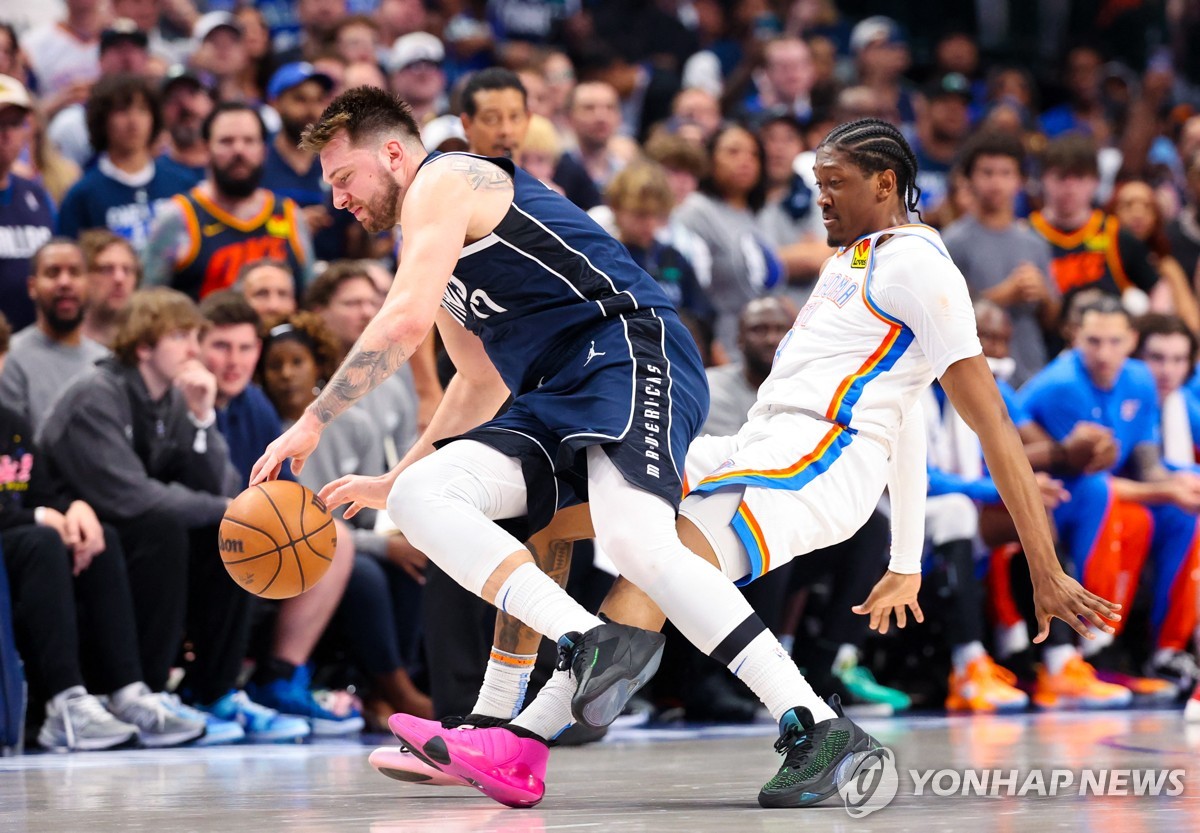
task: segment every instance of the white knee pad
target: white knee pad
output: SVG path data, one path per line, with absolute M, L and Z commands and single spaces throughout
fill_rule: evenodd
M 965 495 L 956 493 L 929 497 L 926 502 L 926 526 L 927 534 L 934 546 L 957 540 L 973 540 L 978 533 L 979 523 L 979 511 L 973 500 Z
M 495 524 L 494 520 L 518 517 L 526 513 L 525 484 L 520 463 L 481 443 L 463 440 L 455 442 L 406 468 L 397 478 L 388 496 L 387 507 L 391 519 L 408 540 L 462 585 L 478 595 L 489 577 L 507 556 L 522 549 L 524 545 Z

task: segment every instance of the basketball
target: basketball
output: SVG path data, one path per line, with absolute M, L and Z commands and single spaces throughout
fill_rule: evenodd
M 249 592 L 268 599 L 290 598 L 305 592 L 323 577 L 332 563 L 337 537 L 333 519 L 324 502 L 309 489 L 293 481 L 274 480 L 244 490 L 227 508 L 219 530 L 219 550 L 225 567 L 235 582 Z

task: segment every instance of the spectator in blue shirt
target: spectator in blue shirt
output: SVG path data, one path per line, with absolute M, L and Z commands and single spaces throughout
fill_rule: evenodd
M 153 144 L 162 127 L 158 96 L 150 81 L 140 76 L 120 75 L 100 79 L 87 103 L 87 123 L 92 145 L 100 154 L 97 162 L 65 196 L 58 219 L 58 233 L 76 239 L 82 231 L 93 228 L 107 228 L 127 239 L 140 252 L 148 242 L 151 225 L 160 204 L 191 187 L 191 179 L 156 166 L 153 155 Z
M 1142 362 L 1129 358 L 1136 341 L 1130 317 L 1116 298 L 1103 297 L 1081 308 L 1074 349 L 1066 351 L 1023 387 L 1020 400 L 1032 418 L 1059 442 L 1081 421 L 1093 421 L 1111 429 L 1117 443 L 1117 457 L 1105 480 L 1106 489 L 1096 490 L 1082 478 L 1064 478 L 1071 497 L 1055 510 L 1055 521 L 1086 586 L 1094 592 L 1114 592 L 1128 609 L 1135 593 L 1146 552 L 1153 562 L 1151 619 L 1157 648 L 1147 664 L 1147 673 L 1181 686 L 1192 686 L 1200 675 L 1194 658 L 1187 650 L 1196 622 L 1196 586 L 1191 574 L 1197 569 L 1196 514 L 1200 509 L 1200 474 L 1169 470 L 1163 463 L 1160 446 L 1158 397 L 1153 377 Z M 1148 529 L 1149 539 L 1111 542 L 1103 523 L 1112 511 L 1128 517 L 1130 527 Z
M 53 236 L 54 217 L 51 199 L 41 185 L 13 174 L 12 169 L 30 137 L 30 118 L 34 103 L 24 86 L 14 78 L 0 74 L 0 309 L 14 330 L 22 329 L 35 321 L 35 308 L 25 286 L 29 275 L 29 260 L 38 249 Z

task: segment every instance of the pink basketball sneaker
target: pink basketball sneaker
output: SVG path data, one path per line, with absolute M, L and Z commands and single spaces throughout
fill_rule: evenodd
M 496 801 L 511 807 L 531 807 L 539 803 L 544 795 L 549 750 L 545 742 L 535 737 L 525 737 L 505 728 L 447 729 L 438 722 L 420 719 L 406 714 L 395 714 L 389 720 L 389 726 L 403 744 L 425 763 L 447 775 L 462 779 Z
M 375 749 L 369 756 L 369 763 L 382 774 L 392 779 L 408 783 L 430 786 L 453 786 L 470 787 L 471 785 L 463 779 L 448 774 L 428 765 L 418 757 L 402 746 L 389 746 Z

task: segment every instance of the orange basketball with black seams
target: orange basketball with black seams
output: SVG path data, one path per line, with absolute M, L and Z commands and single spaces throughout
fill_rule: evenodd
M 283 599 L 299 595 L 317 583 L 327 572 L 333 560 L 337 539 L 335 524 L 324 502 L 310 490 L 296 482 L 277 480 L 251 487 L 240 494 L 227 508 L 219 530 L 219 549 L 223 563 L 233 580 L 250 593 L 269 599 Z

